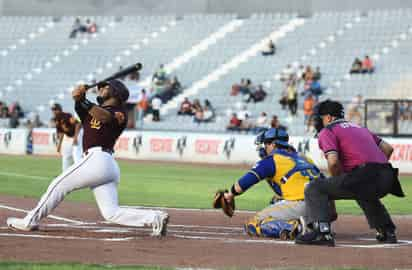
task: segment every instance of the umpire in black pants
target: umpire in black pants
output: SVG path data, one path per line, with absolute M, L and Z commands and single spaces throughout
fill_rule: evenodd
M 398 179 L 398 170 L 392 167 L 388 161 L 393 151 L 392 146 L 365 128 L 344 120 L 343 105 L 335 101 L 327 100 L 318 104 L 314 110 L 315 127 L 318 132 L 318 139 L 319 147 L 324 153 L 328 163 L 328 167 L 331 177 L 310 182 L 305 189 L 305 198 L 308 227 L 312 229 L 300 235 L 295 240 L 296 244 L 321 245 L 334 246 L 335 241 L 331 231 L 328 202 L 343 199 L 355 199 L 362 209 L 371 228 L 377 231 L 376 239 L 380 242 L 387 243 L 397 243 L 395 231 L 396 227 L 384 205 L 381 203 L 380 199 L 390 193 L 396 196 L 405 197 Z

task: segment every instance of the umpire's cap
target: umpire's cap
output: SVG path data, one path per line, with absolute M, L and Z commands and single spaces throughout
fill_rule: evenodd
M 320 116 L 329 114 L 330 115 L 339 118 L 337 119 L 344 118 L 344 110 L 343 105 L 339 102 L 328 99 L 326 100 L 321 102 L 315 106 L 314 110 L 314 114 Z
M 104 86 L 108 85 L 112 88 L 113 92 L 113 96 L 117 98 L 123 103 L 124 103 L 128 100 L 129 96 L 129 91 L 125 85 L 120 81 L 116 79 L 112 80 L 106 81 L 101 82 L 103 83 L 98 84 L 98 88 L 104 87 Z
M 287 148 L 292 146 L 288 143 L 289 139 L 289 136 L 287 132 L 283 129 L 275 128 L 271 128 L 264 132 L 262 137 L 263 143 L 273 143 L 277 145 L 280 145 Z

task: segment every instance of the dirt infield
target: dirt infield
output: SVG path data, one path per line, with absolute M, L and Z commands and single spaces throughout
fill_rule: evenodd
M 260 238 L 251 238 L 242 234 L 242 222 L 253 213 L 238 213 L 231 219 L 225 217 L 218 211 L 169 209 L 171 220 L 167 237 L 160 239 L 149 237 L 151 228 L 132 228 L 103 223 L 95 204 L 64 202 L 55 212 L 53 218 L 48 218 L 41 224 L 40 231 L 26 233 L 9 230 L 5 223 L 7 216 L 24 216 L 20 209 L 29 209 L 35 206 L 36 200 L 0 195 L 0 260 L 43 262 L 73 262 L 124 265 L 128 264 L 185 267 L 218 268 L 223 267 L 256 267 L 260 268 L 294 266 L 317 266 L 387 268 L 412 268 L 412 217 L 398 217 L 394 219 L 398 227 L 398 236 L 401 241 L 396 245 L 380 245 L 373 239 L 374 233 L 368 229 L 364 217 L 352 216 L 340 216 L 335 226 L 337 244 L 336 248 L 297 246 L 292 243 Z

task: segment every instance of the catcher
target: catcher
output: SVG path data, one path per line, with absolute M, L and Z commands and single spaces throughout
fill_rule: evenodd
M 214 208 L 222 208 L 225 214 L 230 217 L 234 214 L 235 208 L 235 197 L 241 194 L 260 181 L 266 179 L 275 193 L 275 202 L 256 214 L 251 220 L 247 221 L 244 226 L 245 232 L 251 236 L 259 236 L 275 238 L 280 238 L 283 240 L 294 239 L 299 229 L 299 218 L 305 216 L 304 190 L 305 184 L 322 176 L 320 170 L 314 165 L 312 161 L 296 152 L 296 150 L 288 143 L 289 137 L 286 131 L 282 129 L 271 128 L 257 136 L 255 143 L 258 145 L 259 155 L 262 159 L 233 185 L 230 190 L 218 191 L 215 196 L 213 204 Z

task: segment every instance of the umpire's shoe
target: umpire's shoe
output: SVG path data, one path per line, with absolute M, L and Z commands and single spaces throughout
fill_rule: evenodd
M 20 218 L 11 217 L 7 219 L 7 223 L 8 227 L 9 227 L 16 230 L 27 231 L 35 231 L 39 229 L 39 228 L 38 224 L 27 224 L 27 223 L 24 219 Z
M 377 229 L 376 238 L 377 241 L 382 243 L 389 244 L 395 244 L 397 243 L 397 239 L 396 234 L 394 230 L 389 230 Z
M 331 231 L 329 223 L 321 222 L 315 222 L 311 224 L 313 228 L 314 229 L 303 234 L 298 235 L 295 240 L 296 245 L 297 244 L 312 245 L 335 246 L 335 242 L 334 237 Z
M 164 212 L 161 212 L 156 215 L 155 219 L 152 224 L 152 228 L 153 230 L 151 235 L 155 237 L 161 237 L 166 236 L 167 232 L 167 227 L 169 220 L 169 216 L 168 214 Z

